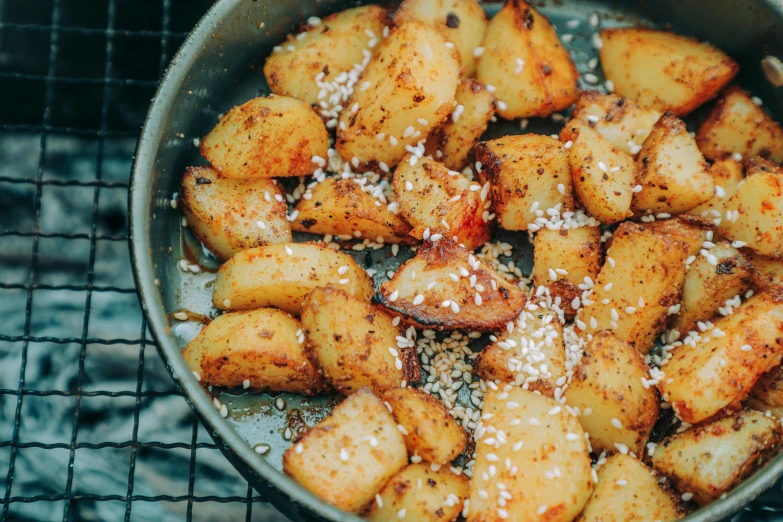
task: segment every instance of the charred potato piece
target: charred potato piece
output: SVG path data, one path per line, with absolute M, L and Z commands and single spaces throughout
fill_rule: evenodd
M 711 199 L 697 207 L 690 210 L 691 214 L 708 219 L 717 225 L 720 224 L 725 213 L 725 207 L 730 198 L 734 194 L 744 178 L 742 164 L 733 159 L 729 158 L 730 159 L 718 160 L 710 166 L 710 173 L 713 177 L 715 188 L 715 194 Z
M 752 280 L 755 287 L 763 290 L 778 287 L 783 287 L 783 260 L 774 259 L 757 254 L 749 249 L 743 249 L 743 252 L 749 259 L 753 268 L 752 273 Z
M 747 398 L 743 403 L 746 406 L 766 414 L 767 412 L 774 417 L 778 419 L 783 419 L 783 367 L 777 366 L 760 377 L 751 390 Z

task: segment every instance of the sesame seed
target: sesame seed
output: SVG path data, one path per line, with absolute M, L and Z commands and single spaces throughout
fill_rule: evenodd
M 622 423 L 616 418 L 612 418 L 611 421 L 612 426 L 613 426 L 618 429 L 622 429 Z
M 748 344 L 745 344 L 740 347 L 740 350 L 747 352 L 751 351 L 752 350 L 752 346 Z
M 286 253 L 289 255 L 292 255 L 293 253 L 292 249 L 287 245 L 284 248 Z
M 547 507 L 546 505 L 542 505 L 537 509 L 537 513 L 538 515 L 542 515 L 547 511 Z
M 425 299 L 423 295 L 421 294 L 417 294 L 413 301 L 413 305 L 418 305 L 424 302 Z
M 633 193 L 637 193 L 641 192 L 643 188 L 642 185 L 635 185 L 632 190 Z
M 396 301 L 399 295 L 399 292 L 396 290 L 389 295 L 388 299 L 391 303 L 392 302 Z
M 622 487 L 629 485 L 627 481 L 623 479 L 620 479 L 615 481 L 615 484 Z
M 693 494 L 688 492 L 684 493 L 683 493 L 681 497 L 683 501 L 689 501 L 693 498 Z
M 474 47 L 473 53 L 474 57 L 480 57 L 484 52 L 484 47 L 476 47 L 475 49 Z

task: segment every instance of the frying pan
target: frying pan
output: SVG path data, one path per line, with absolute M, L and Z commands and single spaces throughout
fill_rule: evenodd
M 323 16 L 362 3 L 337 0 L 220 0 L 206 13 L 174 57 L 151 104 L 137 148 L 129 196 L 132 261 L 139 295 L 159 350 L 171 374 L 227 458 L 260 493 L 292 520 L 359 521 L 354 517 L 324 503 L 280 472 L 282 454 L 301 427 L 313 424 L 325 415 L 335 398 L 304 398 L 295 396 L 245 393 L 241 390 L 211 390 L 231 412 L 225 419 L 214 406 L 210 395 L 192 375 L 179 352 L 197 331 L 192 323 L 173 320 L 171 314 L 180 309 L 206 315 L 214 314 L 210 301 L 212 272 L 195 268 L 194 254 L 208 268 L 209 263 L 181 223 L 180 213 L 170 205 L 186 166 L 204 163 L 196 148 L 198 138 L 207 134 L 223 111 L 269 91 L 262 73 L 263 60 L 275 46 L 309 16 Z M 645 0 L 639 1 L 561 0 L 538 5 L 562 33 L 575 34 L 568 46 L 580 72 L 585 72 L 589 59 L 597 55 L 589 37 L 597 30 L 587 22 L 595 12 L 601 20 L 601 27 L 647 24 L 664 27 L 714 43 L 741 63 L 742 69 L 737 82 L 760 97 L 779 122 L 783 120 L 783 90 L 774 86 L 783 82 L 783 17 L 783 0 Z M 724 520 L 750 502 L 783 475 L 783 453 L 720 500 L 688 516 L 685 520 L 702 522 Z M 523 132 L 550 134 L 560 129 L 550 120 L 532 120 L 525 132 L 517 122 L 499 122 L 489 129 L 486 138 Z M 523 233 L 500 237 L 514 245 L 516 264 L 528 272 L 532 262 L 532 249 Z M 378 270 L 377 283 L 390 267 L 383 250 L 371 253 L 355 253 L 359 262 Z M 576 19 L 582 21 L 577 29 L 566 29 L 566 21 Z M 498 4 L 484 4 L 490 15 L 500 9 Z

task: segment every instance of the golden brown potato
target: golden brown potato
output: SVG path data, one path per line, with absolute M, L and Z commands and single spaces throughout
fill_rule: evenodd
M 606 253 L 606 261 L 597 278 L 589 298 L 591 302 L 579 311 L 577 326 L 585 333 L 592 333 L 602 330 L 612 330 L 621 339 L 629 343 L 642 353 L 647 353 L 653 346 L 656 336 L 664 330 L 667 324 L 669 307 L 678 302 L 685 275 L 685 260 L 687 256 L 685 243 L 673 236 L 630 222 L 623 222 L 615 231 L 611 245 Z
M 637 177 L 642 190 L 633 195 L 632 210 L 637 213 L 661 213 L 676 214 L 686 212 L 710 200 L 715 193 L 714 180 L 705 161 L 694 140 L 688 132 L 685 123 L 670 113 L 665 113 L 655 125 L 642 147 L 636 160 Z
M 399 7 L 394 16 L 395 24 L 400 25 L 406 21 L 417 20 L 433 26 L 442 34 L 446 41 L 452 42 L 459 52 L 463 69 L 463 76 L 467 78 L 473 76 L 476 70 L 476 58 L 473 50 L 481 45 L 488 23 L 487 16 L 480 4 L 475 0 L 404 0 Z
M 774 417 L 778 419 L 783 419 L 783 367 L 779 366 L 775 367 L 761 376 L 756 382 L 743 404 L 748 407 L 766 414 L 768 412 Z
M 193 234 L 220 260 L 228 259 L 238 252 L 249 248 L 292 241 L 291 228 L 286 218 L 287 208 L 284 200 L 278 200 L 274 197 L 283 195 L 276 181 L 262 178 L 242 180 L 219 177 L 216 171 L 209 166 L 187 168 L 181 184 L 179 200 L 183 214 Z
M 561 43 L 555 30 L 545 17 L 523 0 L 515 0 L 507 3 L 490 21 L 484 40 L 484 50 L 478 62 L 477 80 L 495 87 L 498 100 L 498 114 L 507 119 L 538 116 L 543 117 L 567 107 L 576 101 L 579 95 L 577 70 L 568 52 Z
M 654 388 L 642 382 L 649 379 L 649 370 L 641 354 L 630 345 L 617 337 L 610 331 L 603 330 L 595 333 L 586 346 L 583 357 L 575 370 L 571 381 L 565 392 L 566 402 L 569 406 L 580 409 L 579 422 L 590 436 L 593 452 L 618 450 L 622 445 L 638 455 L 642 453 L 659 413 L 659 402 L 658 395 Z
M 576 418 L 552 399 L 508 385 L 502 392 L 488 389 L 485 398 L 482 427 L 477 438 L 476 461 L 470 487 L 470 498 L 468 522 L 485 522 L 546 520 L 551 522 L 570 521 L 581 511 L 593 488 L 589 455 L 583 431 Z M 502 430 L 504 443 L 497 439 Z
M 469 154 L 487 128 L 489 123 L 495 112 L 495 95 L 489 91 L 485 85 L 474 79 L 463 79 L 456 91 L 456 109 L 443 123 L 429 134 L 425 146 L 425 154 L 429 155 L 441 162 L 449 169 L 460 171 L 468 164 Z
M 377 47 L 376 42 L 382 38 L 384 28 L 389 23 L 387 10 L 375 5 L 369 5 L 345 10 L 327 17 L 319 24 L 306 26 L 300 35 L 289 35 L 284 43 L 267 58 L 264 67 L 264 73 L 272 93 L 301 99 L 312 106 L 327 98 L 326 92 L 319 97 L 320 82 L 333 82 L 342 73 L 351 71 L 354 65 L 363 63 L 365 50 L 371 51 Z M 321 79 L 317 81 L 319 74 Z
M 576 196 L 588 212 L 602 222 L 607 224 L 619 222 L 632 215 L 630 208 L 636 179 L 636 168 L 632 157 L 622 151 L 589 125 L 576 121 L 572 121 L 562 129 L 560 136 L 561 141 L 572 144 L 568 152 L 571 175 Z
M 775 162 L 757 156 L 749 159 L 746 163 L 745 177 L 748 177 L 760 173 L 771 173 L 781 175 L 783 175 L 783 166 Z
M 348 395 L 366 386 L 379 394 L 385 390 L 398 387 L 405 381 L 418 381 L 420 377 L 419 362 L 413 347 L 399 348 L 395 338 L 403 333 L 392 322 L 393 318 L 382 308 L 352 296 L 334 286 L 329 285 L 315 289 L 306 296 L 302 304 L 302 325 L 306 338 L 306 351 L 312 362 L 332 385 L 340 392 Z
M 440 400 L 423 391 L 409 387 L 403 388 L 398 387 L 387 391 L 380 397 L 391 406 L 391 412 L 397 423 L 404 428 L 403 435 L 410 455 L 417 455 L 425 461 L 440 464 L 447 464 L 464 451 L 467 443 L 467 434 L 457 423 Z
M 614 146 L 629 155 L 636 155 L 655 124 L 661 116 L 660 111 L 638 104 L 633 101 L 610 94 L 605 95 L 597 91 L 583 91 L 573 110 L 572 118 L 582 123 L 591 124 L 594 129 Z
M 498 340 L 487 346 L 480 352 L 476 360 L 475 373 L 485 380 L 513 384 L 527 390 L 539 392 L 552 398 L 558 385 L 562 386 L 566 379 L 565 356 L 562 326 L 557 315 L 538 306 L 535 310 L 525 309 L 514 322 L 514 328 L 511 333 L 505 328 L 499 336 Z M 542 333 L 542 337 L 534 337 Z
M 743 254 L 725 242 L 720 242 L 708 251 L 713 258 L 699 255 L 687 271 L 683 288 L 680 310 L 674 318 L 670 328 L 679 331 L 682 336 L 696 329 L 697 322 L 710 320 L 718 313 L 718 309 L 724 306 L 726 301 L 744 293 L 750 288 L 753 268 Z
M 481 143 L 474 149 L 474 158 L 483 164 L 483 173 L 491 183 L 494 209 L 500 227 L 509 230 L 527 230 L 529 226 L 535 222 L 538 210 L 543 214 L 549 209 L 559 206 L 561 213 L 573 209 L 573 200 L 568 160 L 568 155 L 563 145 L 551 137 L 528 134 L 507 136 Z
M 743 249 L 743 252 L 750 261 L 752 266 L 752 280 L 755 287 L 761 289 L 769 289 L 777 287 L 783 287 L 783 260 L 778 260 L 757 254 L 749 249 Z
M 444 39 L 435 28 L 418 21 L 409 21 L 397 27 L 383 43 L 359 79 L 360 85 L 367 85 L 366 89 L 360 86 L 347 103 L 340 116 L 335 147 L 344 160 L 351 161 L 355 156 L 361 164 L 373 167 L 383 162 L 389 167 L 396 165 L 406 154 L 406 146 L 413 146 L 426 139 L 427 134 L 436 127 L 452 112 L 460 71 L 459 53 L 456 49 L 447 47 Z
M 265 246 L 242 251 L 220 266 L 213 288 L 213 305 L 220 310 L 244 310 L 271 306 L 279 308 L 296 316 L 300 315 L 300 305 L 306 295 L 315 288 L 329 284 L 336 284 L 350 295 L 369 301 L 373 293 L 372 280 L 351 256 L 331 249 L 317 242 Z
M 653 521 L 672 522 L 684 516 L 686 512 L 680 499 L 670 490 L 661 485 L 656 474 L 636 458 L 622 454 L 612 454 L 597 470 L 598 481 L 591 497 L 576 522 L 649 522 Z
M 678 115 L 686 114 L 713 97 L 735 76 L 740 66 L 720 50 L 691 38 L 668 32 L 638 27 L 623 28 L 602 29 L 600 33 L 602 45 L 600 52 L 601 64 L 607 79 L 614 82 L 614 93 L 661 111 L 669 110 Z
M 328 392 L 333 390 L 308 359 L 299 340 L 301 335 L 301 323 L 285 312 L 271 308 L 264 308 L 247 312 L 226 313 L 213 319 L 188 345 L 182 353 L 190 369 L 198 374 L 202 383 L 215 386 L 238 387 L 248 383 L 246 387 L 256 391 L 281 391 L 311 395 Z
M 312 160 L 313 156 L 326 157 L 329 146 L 327 130 L 322 120 L 306 102 L 293 98 L 273 95 L 253 99 L 242 105 L 234 107 L 221 117 L 217 125 L 201 140 L 200 149 L 202 154 L 222 176 L 233 178 L 265 178 L 309 175 L 315 171 L 316 165 Z
M 713 177 L 715 188 L 715 194 L 710 200 L 695 208 L 691 209 L 690 213 L 694 215 L 709 219 L 713 222 L 720 223 L 725 213 L 725 206 L 744 178 L 742 164 L 733 159 L 729 158 L 728 159 L 718 160 L 710 166 L 710 173 Z
M 688 257 L 698 255 L 703 247 L 703 243 L 707 240 L 707 234 L 712 229 L 712 225 L 709 220 L 688 214 L 682 214 L 668 219 L 658 220 L 644 224 L 645 228 L 657 233 L 673 237 L 681 241 L 685 244 Z
M 483 188 L 458 172 L 451 171 L 442 164 L 432 159 L 424 157 L 413 166 L 407 161 L 401 162 L 396 168 L 392 182 L 400 215 L 414 227 L 409 234 L 419 239 L 425 238 L 429 229 L 429 235 L 439 234 L 445 237 L 454 238 L 469 250 L 474 250 L 489 240 L 491 232 L 491 222 L 488 209 L 492 206 L 488 187 Z
M 328 503 L 349 512 L 359 513 L 373 500 L 375 495 L 387 481 L 409 462 L 403 438 L 394 420 L 383 403 L 368 389 L 363 389 L 349 397 L 333 409 L 327 417 L 305 433 L 283 456 L 283 471 L 301 485 Z
M 685 345 L 672 351 L 672 358 L 662 367 L 667 377 L 659 385 L 659 389 L 681 419 L 690 423 L 697 423 L 709 418 L 726 407 L 734 407 L 747 395 L 759 377 L 780 363 L 783 352 L 783 297 L 776 290 L 754 295 L 730 314 L 714 321 L 714 329 L 702 334 L 703 338 L 692 345 Z
M 576 312 L 574 304 L 580 304 L 574 299 L 582 297 L 582 290 L 577 286 L 584 283 L 585 277 L 595 280 L 601 268 L 602 263 L 601 232 L 599 227 L 586 226 L 573 229 L 552 230 L 544 228 L 537 233 L 534 242 L 534 264 L 531 276 L 536 287 L 546 286 L 555 302 L 564 311 L 566 319 L 571 320 Z M 563 270 L 567 273 L 558 272 Z
M 413 244 L 414 240 L 409 234 L 411 227 L 403 218 L 389 210 L 387 204 L 382 203 L 363 189 L 355 180 L 331 177 L 316 185 L 311 191 L 312 198 L 300 200 L 296 208 L 298 212 L 297 218 L 290 227 L 296 231 L 328 235 L 348 235 L 385 243 Z
M 418 249 L 415 257 L 401 266 L 391 280 L 382 284 L 376 298 L 389 309 L 401 314 L 412 323 L 421 327 L 442 330 L 490 331 L 500 329 L 516 318 L 526 303 L 526 298 L 518 286 L 508 281 L 492 269 L 479 261 L 465 249 L 450 240 L 444 238 L 437 241 L 424 241 Z
M 658 444 L 652 459 L 652 464 L 657 471 L 671 478 L 678 490 L 693 494 L 694 501 L 704 505 L 716 500 L 778 452 L 783 435 L 779 420 L 767 418 L 762 414 L 751 410 L 743 410 L 730 416 L 688 429 L 669 438 Z
M 401 519 L 419 522 L 451 522 L 457 519 L 462 509 L 464 501 L 468 495 L 468 479 L 464 474 L 457 475 L 445 466 L 434 472 L 429 463 L 409 464 L 386 484 L 364 514 L 364 518 L 371 522 L 396 522 Z
M 783 129 L 765 111 L 752 100 L 748 93 L 735 86 L 728 88 L 716 104 L 710 115 L 697 132 L 696 140 L 705 157 L 715 161 L 739 152 L 744 159 L 759 155 L 783 163 Z

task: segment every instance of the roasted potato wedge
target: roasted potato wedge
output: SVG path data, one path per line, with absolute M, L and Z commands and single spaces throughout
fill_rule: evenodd
M 484 40 L 484 50 L 477 65 L 477 80 L 495 86 L 498 99 L 498 114 L 505 119 L 525 117 L 543 117 L 574 104 L 579 95 L 577 70 L 567 50 L 563 47 L 555 30 L 547 19 L 524 0 L 515 0 L 507 3 L 490 21 Z
M 308 104 L 295 98 L 273 95 L 253 99 L 242 105 L 234 107 L 221 117 L 217 125 L 200 142 L 200 152 L 222 176 L 230 178 L 265 178 L 309 175 L 317 169 L 312 156 L 326 157 L 329 146 L 327 130 L 324 123 Z
M 752 410 L 742 410 L 730 416 L 691 428 L 681 433 L 675 434 L 658 445 L 652 457 L 652 464 L 656 470 L 672 479 L 676 487 L 681 491 L 692 493 L 695 501 L 703 505 L 715 500 L 732 488 L 768 459 L 776 454 L 783 439 L 783 430 L 779 421 Z
M 393 318 L 382 308 L 350 295 L 333 285 L 315 289 L 306 296 L 302 304 L 302 325 L 306 338 L 306 351 L 312 362 L 332 385 L 340 392 L 348 395 L 366 386 L 378 394 L 390 388 L 397 388 L 405 381 L 418 381 L 420 377 L 419 362 L 414 349 L 409 347 L 398 348 L 396 337 L 402 334 L 399 327 L 392 324 Z
M 475 0 L 404 0 L 394 15 L 395 24 L 400 25 L 406 21 L 417 20 L 433 26 L 441 33 L 446 40 L 453 43 L 459 52 L 463 69 L 463 76 L 467 78 L 473 76 L 476 70 L 476 58 L 474 54 L 474 49 L 480 46 L 484 38 L 488 22 L 486 14 L 480 4 Z
M 419 239 L 424 239 L 429 229 L 429 235 L 436 234 L 455 239 L 469 250 L 473 250 L 489 240 L 491 232 L 491 220 L 488 219 L 491 200 L 488 186 L 484 188 L 458 172 L 452 171 L 439 162 L 426 157 L 420 159 L 414 166 L 407 161 L 401 162 L 396 168 L 392 182 L 400 215 L 414 227 L 409 234 Z
M 372 167 L 384 163 L 389 167 L 395 166 L 406 154 L 406 146 L 413 146 L 426 139 L 427 134 L 436 127 L 452 112 L 460 71 L 459 51 L 446 46 L 446 41 L 434 27 L 418 21 L 410 21 L 402 24 L 386 38 L 359 79 L 360 85 L 367 85 L 366 90 L 361 86 L 354 93 L 340 116 L 335 147 L 344 160 L 352 161 L 354 157 L 362 164 Z
M 720 223 L 725 213 L 725 206 L 729 199 L 734 194 L 744 178 L 742 164 L 733 159 L 728 159 L 718 160 L 710 166 L 710 174 L 712 175 L 715 188 L 714 196 L 706 202 L 690 210 L 691 214 L 709 219 L 714 223 Z
M 716 104 L 710 115 L 697 132 L 696 140 L 704 156 L 712 160 L 722 159 L 735 153 L 741 154 L 743 158 L 761 156 L 779 162 L 783 162 L 783 131 L 778 123 L 771 118 L 760 106 L 756 104 L 747 92 L 735 86 L 728 88 Z
M 487 390 L 483 411 L 484 420 L 477 436 L 476 462 L 470 486 L 470 506 L 467 522 L 511 521 L 524 522 L 533 520 L 570 521 L 576 517 L 588 499 L 593 488 L 589 455 L 584 432 L 576 418 L 552 399 L 515 387 L 507 386 L 501 391 Z M 501 430 L 504 435 L 505 444 L 497 440 Z
M 777 290 L 754 295 L 730 314 L 714 321 L 714 329 L 702 334 L 703 338 L 692 344 L 673 349 L 671 359 L 662 367 L 667 377 L 658 386 L 664 397 L 682 420 L 694 424 L 711 417 L 726 407 L 733 407 L 743 400 L 760 376 L 780 364 L 783 353 L 783 298 Z
M 376 298 L 389 309 L 401 314 L 411 322 L 424 328 L 443 330 L 491 331 L 500 329 L 518 316 L 527 300 L 517 285 L 511 283 L 496 272 L 476 259 L 463 247 L 450 240 L 444 238 L 437 241 L 424 241 L 417 251 L 416 256 L 401 266 L 391 280 L 382 284 Z
M 258 310 L 223 314 L 212 320 L 187 346 L 182 353 L 190 369 L 198 374 L 202 384 L 227 387 L 238 387 L 248 383 L 247 388 L 257 391 L 280 391 L 313 395 L 333 390 L 308 359 L 299 340 L 301 335 L 301 325 L 299 321 L 283 311 L 271 308 L 263 308 Z
M 664 330 L 667 324 L 669 307 L 678 303 L 685 275 L 685 261 L 687 254 L 685 243 L 674 236 L 630 222 L 623 222 L 615 231 L 611 245 L 606 253 L 606 260 L 599 274 L 585 307 L 580 310 L 577 324 L 582 333 L 592 333 L 602 330 L 612 330 L 621 339 L 629 343 L 642 353 L 646 353 L 651 349 L 658 334 Z
M 464 474 L 457 475 L 445 466 L 435 471 L 426 463 L 408 465 L 390 480 L 383 488 L 364 514 L 364 518 L 371 522 L 395 522 L 402 519 L 420 522 L 451 522 L 457 519 L 463 508 L 463 504 L 468 495 L 469 487 L 468 479 Z
M 315 288 L 333 283 L 351 295 L 369 301 L 373 293 L 372 280 L 351 256 L 331 249 L 318 243 L 308 242 L 254 248 L 240 252 L 219 268 L 213 289 L 213 305 L 220 310 L 244 310 L 271 306 L 279 308 L 296 316 L 300 314 L 301 303 L 306 295 Z
M 777 287 L 783 287 L 783 260 L 778 260 L 757 254 L 749 249 L 743 249 L 743 252 L 750 261 L 752 266 L 752 280 L 755 287 L 761 289 L 769 289 Z
M 670 111 L 680 116 L 688 113 L 716 95 L 738 73 L 739 65 L 720 50 L 691 38 L 668 32 L 638 27 L 602 29 L 600 33 L 602 44 L 600 51 L 601 64 L 606 78 L 614 83 L 614 93 L 661 111 Z
M 296 208 L 298 212 L 296 220 L 291 224 L 291 228 L 296 231 L 328 235 L 348 235 L 385 243 L 413 244 L 414 240 L 410 235 L 411 226 L 400 216 L 388 209 L 388 205 L 381 202 L 369 193 L 363 190 L 361 185 L 352 179 L 342 179 L 338 177 L 331 177 L 316 185 L 311 191 L 312 198 L 300 200 Z
M 487 128 L 495 112 L 495 95 L 487 89 L 485 85 L 474 79 L 463 79 L 456 90 L 456 101 L 457 105 L 454 111 L 442 124 L 430 133 L 425 144 L 425 153 L 440 161 L 448 168 L 452 170 L 461 171 L 468 164 L 469 154 Z
M 774 417 L 778 419 L 783 419 L 783 367 L 777 366 L 771 370 L 762 375 L 755 384 L 743 404 L 755 410 L 766 414 L 767 412 Z
M 477 161 L 482 163 L 483 173 L 491 183 L 493 206 L 500 227 L 509 230 L 527 230 L 539 215 L 543 215 L 547 210 L 559 206 L 561 212 L 572 210 L 574 205 L 571 187 L 571 178 L 569 170 L 568 155 L 563 145 L 552 137 L 528 134 L 507 136 L 481 143 L 474 149 L 474 156 Z
M 385 392 L 380 396 L 391 408 L 391 412 L 397 423 L 403 427 L 403 435 L 410 455 L 417 455 L 425 461 L 437 464 L 447 464 L 464 451 L 467 443 L 467 434 L 457 423 L 440 400 L 423 391 L 409 387 L 403 388 L 398 387 Z
M 316 25 L 307 25 L 299 35 L 289 35 L 284 43 L 267 58 L 264 67 L 264 72 L 268 85 L 273 93 L 300 99 L 311 105 L 317 105 L 332 93 L 321 92 L 320 82 L 333 82 L 342 73 L 350 72 L 356 64 L 362 64 L 365 58 L 364 51 L 373 51 L 377 46 L 376 42 L 382 39 L 383 30 L 389 23 L 387 10 L 376 5 L 369 5 L 348 9 L 328 16 Z
M 649 370 L 641 354 L 630 345 L 616 336 L 611 331 L 604 330 L 595 333 L 586 345 L 583 357 L 575 369 L 570 383 L 565 392 L 566 402 L 569 406 L 580 409 L 579 422 L 590 436 L 593 452 L 617 450 L 624 446 L 638 455 L 642 453 L 659 413 L 659 401 L 657 393 L 653 386 L 643 384 L 649 377 Z
M 301 485 L 328 503 L 349 512 L 360 513 L 371 501 L 384 484 L 409 462 L 403 438 L 394 420 L 383 403 L 368 389 L 363 389 L 350 396 L 332 410 L 329 416 L 310 429 L 292 446 L 283 454 L 283 471 Z

